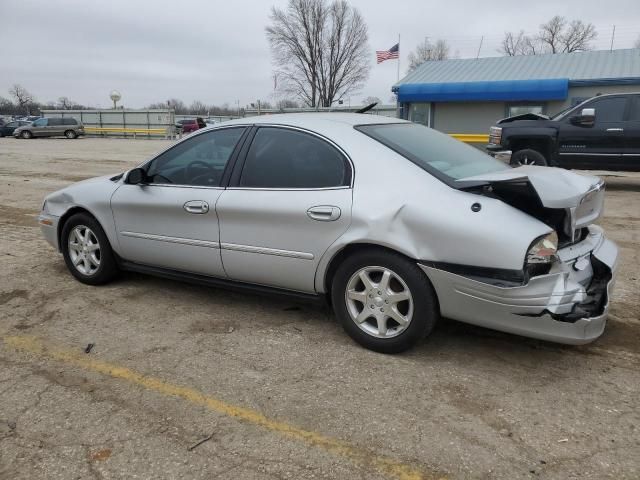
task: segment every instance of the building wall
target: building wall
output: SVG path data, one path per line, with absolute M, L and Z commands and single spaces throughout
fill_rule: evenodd
M 629 93 L 640 92 L 640 85 L 607 85 L 603 86 L 583 86 L 585 87 L 570 86 L 567 99 L 563 101 L 553 102 L 547 102 L 547 106 L 546 113 L 552 115 L 578 102 L 573 100 L 581 99 L 586 99 L 595 96 L 599 93 L 603 94 L 620 93 Z
M 440 131 L 447 133 L 482 134 L 488 134 L 489 129 L 497 120 L 505 117 L 505 102 L 477 102 L 473 103 L 459 102 L 452 102 L 450 103 L 436 103 L 432 104 L 432 127 Z
M 498 120 L 508 116 L 508 107 L 516 105 L 542 105 L 545 114 L 552 115 L 578 102 L 599 94 L 640 92 L 640 85 L 606 85 L 604 86 L 578 86 L 570 87 L 567 99 L 562 101 L 536 102 L 457 102 L 431 103 L 431 127 L 446 133 L 473 134 L 488 134 L 489 129 Z

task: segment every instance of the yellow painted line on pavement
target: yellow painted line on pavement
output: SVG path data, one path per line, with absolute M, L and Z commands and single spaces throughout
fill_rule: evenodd
M 231 404 L 188 387 L 175 385 L 154 377 L 141 374 L 125 367 L 94 359 L 78 352 L 48 344 L 34 336 L 6 336 L 2 338 L 5 344 L 17 350 L 31 353 L 83 369 L 126 381 L 149 390 L 165 395 L 179 397 L 193 404 L 206 407 L 210 410 L 280 434 L 286 437 L 320 448 L 333 454 L 342 456 L 361 467 L 374 469 L 392 478 L 400 480 L 443 480 L 447 477 L 433 473 L 426 473 L 392 458 L 381 456 L 343 441 L 316 432 L 303 429 L 278 420 L 271 419 L 255 410 Z

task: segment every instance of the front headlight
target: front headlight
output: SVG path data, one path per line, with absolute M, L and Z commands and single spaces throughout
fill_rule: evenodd
M 492 126 L 491 128 L 490 126 L 489 141 L 490 143 L 496 145 L 500 145 L 501 143 L 502 129 L 501 127 Z
M 558 237 L 555 231 L 537 239 L 530 248 L 527 254 L 527 263 L 529 264 L 552 263 L 556 258 L 557 249 L 558 243 Z

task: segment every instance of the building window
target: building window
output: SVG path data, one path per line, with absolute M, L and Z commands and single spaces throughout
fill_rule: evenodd
M 413 122 L 421 124 L 426 126 L 430 126 L 430 103 L 411 103 L 409 107 L 409 114 L 408 119 Z
M 507 111 L 507 117 L 513 117 L 511 116 L 521 115 L 529 113 L 539 114 L 543 114 L 544 110 L 544 105 L 509 105 Z

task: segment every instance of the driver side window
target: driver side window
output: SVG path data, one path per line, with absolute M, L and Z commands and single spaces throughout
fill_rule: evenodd
M 199 134 L 180 143 L 171 149 L 157 157 L 148 165 L 147 172 L 150 183 L 198 186 L 219 186 L 227 163 L 245 129 L 245 127 L 221 129 Z

